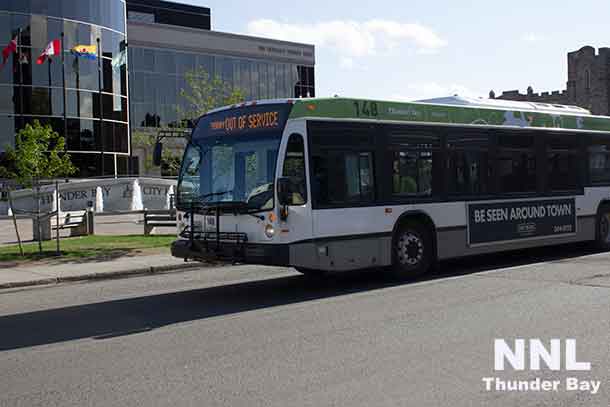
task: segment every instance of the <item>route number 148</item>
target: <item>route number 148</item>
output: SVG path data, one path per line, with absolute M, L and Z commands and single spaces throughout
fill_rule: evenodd
M 354 105 L 356 113 L 356 116 L 361 117 L 359 116 L 372 117 L 378 117 L 378 107 L 376 102 L 360 101 L 354 101 Z

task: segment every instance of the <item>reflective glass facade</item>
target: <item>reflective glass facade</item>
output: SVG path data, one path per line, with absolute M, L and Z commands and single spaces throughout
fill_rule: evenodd
M 121 0 L 5 0 L 0 3 L 0 47 L 4 48 L 12 38 L 17 38 L 19 46 L 16 54 L 12 54 L 4 69 L 0 70 L 0 152 L 6 144 L 13 145 L 15 131 L 36 119 L 43 123 L 52 125 L 53 129 L 66 137 L 67 147 L 80 171 L 77 176 L 83 177 L 127 173 L 129 146 L 127 66 L 122 66 L 114 70 L 110 62 L 126 45 L 125 1 Z M 55 39 L 62 39 L 63 57 L 57 56 L 41 65 L 36 65 L 36 60 L 48 43 Z M 69 50 L 77 44 L 88 45 L 98 45 L 98 59 L 92 60 L 73 56 Z
M 180 96 L 181 89 L 189 89 L 185 79 L 185 73 L 201 67 L 212 76 L 218 76 L 243 92 L 247 100 L 251 100 L 315 96 L 314 85 L 314 68 L 291 63 L 277 62 L 268 60 L 250 59 L 209 54 L 182 52 L 165 49 L 148 48 L 131 46 L 129 49 L 131 122 L 131 127 L 160 127 L 173 126 L 178 120 L 177 105 L 183 110 L 187 110 L 184 98 Z
M 247 100 L 314 96 L 314 55 L 312 46 L 210 31 L 210 9 L 158 0 L 81 0 L 0 0 L 0 51 L 13 39 L 18 39 L 18 48 L 0 72 L 0 155 L 6 145 L 13 145 L 16 132 L 34 120 L 51 125 L 55 131 L 65 136 L 68 150 L 79 169 L 78 177 L 123 174 L 138 172 L 131 158 L 130 127 L 145 128 L 170 127 L 177 123 L 179 109 L 186 110 L 185 99 L 180 96 L 181 89 L 187 89 L 185 73 L 201 67 L 212 76 L 218 76 L 243 92 Z M 62 56 L 56 56 L 41 65 L 36 64 L 37 58 L 51 40 L 61 39 Z M 98 58 L 94 60 L 74 56 L 69 50 L 76 45 L 98 45 Z M 112 59 L 127 47 L 127 34 L 129 38 L 128 56 L 129 70 L 126 64 L 113 69 Z

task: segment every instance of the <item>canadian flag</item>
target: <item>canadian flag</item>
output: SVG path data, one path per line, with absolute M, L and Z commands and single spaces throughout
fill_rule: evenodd
M 43 64 L 47 58 L 49 58 L 55 55 L 58 55 L 61 51 L 61 46 L 60 41 L 59 39 L 55 39 L 48 44 L 44 50 L 37 59 L 36 62 L 39 65 Z
M 0 65 L 0 69 L 3 68 L 11 54 L 16 52 L 17 50 L 17 41 L 16 36 L 15 38 L 11 40 L 7 46 L 2 50 L 2 64 Z

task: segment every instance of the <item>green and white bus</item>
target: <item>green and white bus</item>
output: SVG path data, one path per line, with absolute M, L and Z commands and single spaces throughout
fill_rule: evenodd
M 177 189 L 179 236 L 172 246 L 172 255 L 187 259 L 226 259 L 244 263 L 291 266 L 304 273 L 389 266 L 407 275 L 420 275 L 438 260 L 488 253 L 590 240 L 603 249 L 610 249 L 610 117 L 599 117 L 577 107 L 454 97 L 422 102 L 405 103 L 344 98 L 327 98 L 252 102 L 214 110 L 200 118 L 185 151 Z

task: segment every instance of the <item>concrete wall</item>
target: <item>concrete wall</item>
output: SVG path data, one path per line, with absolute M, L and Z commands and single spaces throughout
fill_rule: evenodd
M 123 211 L 128 211 L 132 209 L 132 203 L 134 180 L 138 180 L 142 195 L 143 207 L 147 209 L 165 209 L 167 205 L 167 195 L 172 185 L 176 188 L 176 181 L 168 179 L 142 178 L 122 178 L 118 179 L 97 179 L 77 181 L 58 184 L 61 198 L 60 203 L 62 211 L 81 210 L 86 209 L 89 204 L 95 206 L 97 186 L 101 186 L 104 203 L 104 212 Z M 21 190 L 12 193 L 14 207 L 19 211 L 36 211 L 36 201 L 33 197 L 31 190 Z M 53 207 L 54 186 L 46 186 L 41 188 L 40 204 L 42 212 L 50 212 Z M 8 208 L 5 202 L 0 208 L 0 215 L 6 215 Z
M 522 101 L 552 104 L 557 104 L 568 105 L 572 104 L 568 93 L 566 90 L 558 91 L 535 93 L 532 88 L 530 88 L 523 94 L 517 90 L 505 91 L 495 99 L 505 100 Z
M 210 53 L 238 57 L 245 57 L 311 65 L 315 65 L 315 49 L 313 45 L 274 40 L 256 37 L 194 29 L 185 27 L 129 22 L 127 30 L 130 45 L 188 51 L 200 53 Z

